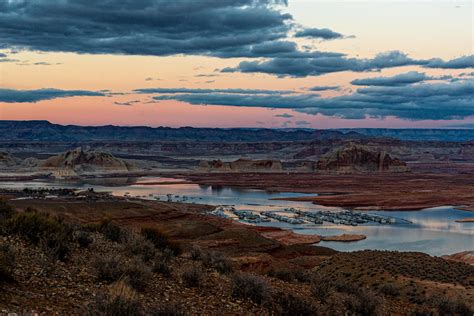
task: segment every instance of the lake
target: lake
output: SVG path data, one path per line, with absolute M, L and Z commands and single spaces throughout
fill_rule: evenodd
M 449 206 L 444 206 L 417 211 L 376 211 L 367 213 L 399 218 L 412 222 L 387 225 L 369 223 L 356 226 L 339 225 L 326 222 L 322 225 L 312 224 L 299 224 L 295 225 L 282 222 L 267 222 L 255 224 L 262 226 L 271 226 L 289 229 L 302 234 L 337 235 L 342 233 L 351 234 L 362 234 L 368 236 L 365 240 L 347 243 L 335 242 L 322 242 L 318 244 L 342 251 L 369 249 L 408 251 L 419 251 L 434 255 L 450 254 L 462 251 L 474 249 L 474 223 L 458 223 L 454 221 L 466 217 L 474 217 L 474 213 L 455 209 Z M 204 204 L 233 206 L 238 210 L 249 210 L 258 212 L 267 211 L 281 211 L 289 207 L 307 211 L 329 210 L 334 211 L 341 210 L 336 207 L 324 207 L 305 202 L 298 202 L 273 199 L 316 195 L 287 192 L 272 192 L 261 190 L 236 188 L 221 186 L 208 186 L 186 183 L 181 180 L 169 178 L 147 177 L 136 178 L 87 179 L 78 181 L 50 181 L 0 182 L 0 188 L 12 188 L 16 189 L 29 188 L 72 188 L 83 189 L 92 188 L 99 192 L 110 192 L 114 195 L 121 196 L 128 195 L 145 199 L 154 199 L 182 201 L 184 195 L 186 203 L 200 203 Z

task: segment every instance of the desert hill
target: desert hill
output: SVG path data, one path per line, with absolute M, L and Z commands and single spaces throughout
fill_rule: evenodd
M 67 169 L 79 174 L 82 173 L 91 173 L 114 172 L 125 172 L 129 171 L 129 167 L 126 162 L 121 159 L 115 157 L 109 153 L 108 153 L 80 147 L 73 150 L 68 151 L 59 155 L 48 158 L 41 166 L 42 168 L 53 169 Z
M 230 162 L 224 162 L 220 160 L 204 161 L 199 162 L 199 169 L 203 171 L 214 172 L 278 172 L 283 170 L 281 162 L 277 160 L 253 160 L 241 158 L 237 160 Z
M 396 158 L 391 157 L 386 151 L 377 151 L 364 146 L 353 143 L 349 143 L 346 145 L 335 149 L 324 155 L 317 163 L 317 169 L 321 171 L 333 171 L 341 173 L 364 172 L 405 172 L 409 170 L 406 163 Z

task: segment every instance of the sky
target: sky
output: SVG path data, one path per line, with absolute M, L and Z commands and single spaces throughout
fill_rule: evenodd
M 473 5 L 471 1 L 297 0 L 106 0 L 100 2 L 84 0 L 0 0 L 0 120 L 45 120 L 60 124 L 95 125 L 136 125 L 159 126 L 303 128 L 382 127 L 387 128 L 474 128 L 474 64 Z

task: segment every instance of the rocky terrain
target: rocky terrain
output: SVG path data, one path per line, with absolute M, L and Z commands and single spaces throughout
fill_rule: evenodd
M 44 169 L 56 171 L 65 170 L 78 174 L 93 173 L 116 172 L 122 173 L 130 171 L 130 167 L 122 160 L 115 157 L 109 153 L 79 147 L 73 150 L 68 151 L 60 155 L 51 157 L 42 163 L 40 167 Z
M 397 314 L 472 315 L 474 276 L 474 267 L 463 263 L 453 262 L 419 253 L 404 253 L 380 251 L 362 251 L 350 253 L 340 253 L 327 248 L 302 244 L 286 245 L 265 235 L 268 230 L 202 214 L 207 206 L 120 199 L 110 200 L 106 197 L 87 201 L 49 200 L 12 200 L 16 210 L 4 202 L 0 202 L 0 312 L 63 314 L 138 315 L 250 314 L 271 315 L 332 315 L 336 314 L 377 315 Z
M 322 171 L 331 171 L 339 173 L 368 172 L 406 172 L 409 170 L 407 164 L 396 158 L 392 158 L 390 155 L 383 151 L 376 151 L 364 146 L 353 143 L 348 143 L 347 145 L 337 148 L 321 157 L 317 164 L 317 170 Z
M 0 168 L 7 168 L 12 167 L 17 164 L 16 163 L 15 158 L 14 160 L 13 156 L 6 152 L 0 152 Z
M 234 161 L 228 162 L 224 162 L 220 160 L 204 161 L 199 162 L 199 171 L 210 172 L 281 172 L 283 169 L 282 165 L 280 161 L 272 160 L 254 160 L 241 158 Z

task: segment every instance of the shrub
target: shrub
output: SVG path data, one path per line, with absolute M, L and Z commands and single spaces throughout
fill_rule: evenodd
M 219 253 L 215 252 L 209 252 L 205 253 L 201 253 L 201 259 L 205 267 L 216 269 L 215 270 L 222 274 L 229 274 L 233 272 L 233 266 L 231 261 L 223 255 Z
M 75 234 L 74 238 L 75 240 L 81 248 L 87 248 L 93 241 L 91 234 L 85 231 L 77 231 Z
M 311 292 L 319 301 L 323 302 L 327 301 L 326 300 L 333 291 L 334 293 L 334 288 L 328 280 L 324 278 L 317 274 L 312 278 L 311 283 Z
M 0 199 L 0 222 L 8 219 L 12 217 L 15 213 L 15 209 L 10 205 L 9 205 L 5 199 Z
M 271 297 L 271 289 L 267 283 L 264 279 L 256 275 L 240 273 L 235 275 L 232 280 L 232 296 L 239 298 L 249 299 L 259 304 L 269 302 Z
M 352 312 L 358 314 L 370 316 L 371 315 L 379 315 L 380 313 L 379 309 L 380 309 L 382 305 L 382 301 L 376 294 L 369 290 L 363 288 L 359 288 L 358 292 L 349 297 L 353 298 L 348 301 L 348 309 Z
M 468 315 L 470 316 L 474 314 L 474 310 L 469 306 L 463 302 L 450 299 L 444 296 L 431 297 L 431 301 L 438 311 L 439 315 Z
M 397 297 L 400 295 L 400 289 L 396 284 L 392 283 L 385 283 L 387 284 L 383 284 L 380 288 L 380 292 L 384 295 L 388 296 Z
M 166 277 L 171 277 L 172 274 L 172 270 L 168 263 L 165 262 L 161 260 L 156 260 L 153 268 L 153 272 L 159 273 Z
M 59 231 L 43 236 L 41 239 L 40 243 L 46 254 L 50 256 L 51 258 L 62 261 L 66 261 L 70 253 L 71 249 L 71 238 L 69 233 L 65 231 Z
M 272 277 L 274 277 L 286 282 L 290 282 L 294 280 L 294 272 L 287 268 L 280 268 L 282 269 L 273 270 L 269 271 L 268 275 Z
M 141 229 L 141 234 L 148 240 L 154 244 L 156 248 L 161 249 L 170 249 L 176 257 L 182 253 L 181 246 L 176 242 L 170 240 L 168 236 L 157 228 L 153 227 L 145 227 Z
M 1 245 L 0 248 L 0 283 L 13 281 L 13 271 L 15 263 L 15 255 L 12 249 L 9 245 Z
M 124 269 L 123 262 L 122 258 L 118 256 L 99 256 L 95 258 L 93 263 L 98 279 L 104 281 L 108 282 L 112 282 L 116 281 L 120 279 L 124 273 Z
M 297 269 L 293 271 L 294 278 L 298 281 L 301 282 L 307 283 L 311 282 L 312 278 L 311 273 L 304 269 L 298 268 Z
M 132 261 L 126 265 L 124 273 L 127 281 L 132 288 L 138 291 L 143 291 L 146 287 L 151 276 L 151 272 L 149 267 L 142 262 L 138 261 Z
M 119 226 L 113 223 L 109 220 L 103 220 L 99 227 L 99 231 L 109 240 L 113 242 L 117 242 L 120 243 L 125 242 L 128 238 L 128 232 Z
M 47 214 L 37 212 L 36 210 L 29 209 L 22 213 L 17 213 L 8 220 L 7 225 L 9 233 L 15 234 L 36 245 L 40 242 L 43 237 L 56 233 L 63 233 L 70 236 L 70 228 L 60 220 L 52 217 Z
M 296 296 L 290 293 L 279 292 L 276 296 L 276 301 L 280 306 L 278 313 L 278 315 L 286 316 L 298 316 L 315 315 L 316 307 L 310 302 L 298 296 Z
M 203 274 L 202 270 L 198 267 L 194 266 L 192 266 L 188 268 L 182 273 L 182 279 L 184 283 L 187 287 L 198 287 L 200 284 L 203 278 Z
M 118 316 L 125 315 L 129 316 L 142 315 L 142 307 L 137 298 L 135 293 L 128 285 L 123 282 L 118 282 L 112 286 L 107 296 L 99 296 L 99 297 L 96 303 L 89 311 L 89 315 Z
M 15 214 L 8 220 L 6 225 L 9 233 L 18 235 L 20 237 L 35 245 L 41 244 L 46 253 L 55 259 L 65 261 L 70 253 L 72 237 L 72 228 L 60 219 L 52 217 L 47 214 L 39 213 L 36 210 L 28 209 L 24 212 Z
M 127 254 L 140 257 L 143 261 L 147 262 L 152 260 L 155 256 L 156 252 L 153 244 L 142 236 L 140 235 L 134 235 L 129 237 L 124 246 L 125 251 Z
M 203 253 L 201 249 L 197 247 L 192 247 L 191 252 L 190 250 L 191 259 L 196 261 L 201 259 L 203 255 Z
M 151 271 L 143 262 L 134 260 L 129 262 L 126 262 L 123 257 L 117 256 L 97 256 L 94 261 L 94 265 L 98 279 L 110 283 L 123 279 L 134 289 L 140 291 L 144 290 L 151 276 Z

